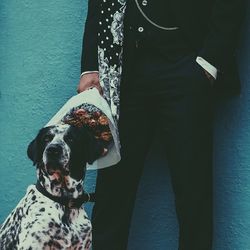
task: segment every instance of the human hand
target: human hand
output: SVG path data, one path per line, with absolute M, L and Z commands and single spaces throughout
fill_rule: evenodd
M 102 89 L 100 85 L 99 78 L 99 73 L 95 72 L 91 73 L 84 74 L 81 78 L 80 77 L 79 83 L 77 87 L 77 92 L 80 93 L 90 88 L 95 87 L 96 87 L 101 95 L 103 94 Z
M 207 71 L 204 69 L 205 74 L 208 79 L 210 82 L 212 86 L 213 86 L 216 79 Z

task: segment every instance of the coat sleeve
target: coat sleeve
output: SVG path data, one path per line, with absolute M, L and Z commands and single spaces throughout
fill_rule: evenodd
M 100 8 L 99 4 L 99 0 L 89 0 L 88 3 L 88 9 L 84 32 L 83 37 L 82 47 L 81 64 L 81 72 L 88 71 L 98 71 L 98 24 L 99 10 Z
M 199 55 L 220 70 L 224 71 L 223 70 L 228 60 L 235 54 L 235 50 L 237 46 L 238 37 L 240 30 L 240 28 L 244 15 L 245 0 L 215 0 L 214 6 L 213 6 L 211 18 L 209 22 L 209 31 L 204 43 L 203 47 Z

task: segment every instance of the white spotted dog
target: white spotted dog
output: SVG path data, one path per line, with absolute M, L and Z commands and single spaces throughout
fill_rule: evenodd
M 83 181 L 86 169 L 86 163 L 92 163 L 102 155 L 106 153 L 106 150 L 85 127 L 79 128 L 68 125 L 62 124 L 41 129 L 36 138 L 30 144 L 28 148 L 28 156 L 33 162 L 37 169 L 37 184 L 29 186 L 25 195 L 0 228 L 0 250 L 17 250 L 65 249 L 90 249 L 92 240 L 91 229 L 91 223 L 82 205 L 85 202 L 95 198 L 84 192 L 83 187 Z

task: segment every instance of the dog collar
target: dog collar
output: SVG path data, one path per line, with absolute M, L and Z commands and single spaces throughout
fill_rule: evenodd
M 39 181 L 37 181 L 36 186 L 37 190 L 42 194 L 48 198 L 66 207 L 71 209 L 75 208 L 79 209 L 83 204 L 83 203 L 90 202 L 94 202 L 95 200 L 95 193 L 89 193 L 85 192 L 77 198 L 60 197 L 54 196 L 47 191 L 41 184 Z

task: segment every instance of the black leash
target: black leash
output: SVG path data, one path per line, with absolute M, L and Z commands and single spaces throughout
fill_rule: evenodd
M 84 204 L 82 203 L 91 202 L 95 202 L 95 193 L 89 193 L 85 192 L 77 198 L 76 199 L 72 198 L 64 197 L 60 197 L 54 196 L 47 191 L 40 183 L 41 182 L 37 181 L 36 186 L 37 190 L 45 196 L 50 199 L 58 203 L 67 207 L 68 208 L 78 208 L 78 209 Z

